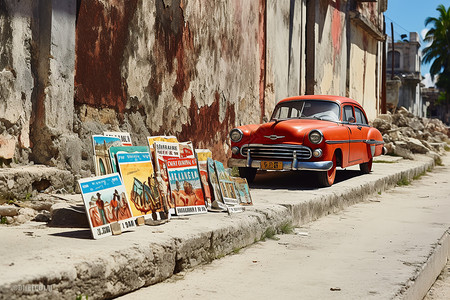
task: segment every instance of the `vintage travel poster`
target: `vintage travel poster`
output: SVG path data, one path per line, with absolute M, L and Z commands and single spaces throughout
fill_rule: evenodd
M 147 137 L 148 144 L 151 150 L 153 147 L 154 142 L 165 142 L 178 143 L 178 141 L 176 137 L 174 136 L 149 136 L 151 137 Z
M 235 187 L 239 202 L 239 204 L 244 205 L 253 205 L 247 180 L 244 178 L 236 177 L 232 177 L 232 181 L 235 183 Z
M 219 183 L 219 188 L 222 196 L 223 202 L 227 205 L 236 205 L 239 203 L 237 193 L 236 195 L 235 185 L 231 178 L 229 174 L 225 169 L 223 164 L 219 161 L 215 161 L 215 168 L 217 176 Z
M 92 234 L 94 239 L 97 239 L 112 235 L 110 224 L 117 222 L 119 223 L 122 231 L 132 230 L 135 226 L 135 222 L 131 212 L 129 203 L 126 195 L 125 188 L 118 173 L 113 174 L 83 179 L 78 180 Z
M 209 185 L 208 174 L 208 169 L 207 160 L 208 158 L 212 158 L 212 152 L 208 149 L 195 149 L 195 153 L 197 157 L 198 168 L 199 170 L 201 181 L 203 187 L 205 198 L 208 207 L 209 209 L 212 205 L 211 190 Z
M 166 188 L 161 190 L 166 193 L 168 198 L 170 211 L 171 214 L 175 214 L 175 203 L 170 195 L 170 189 L 168 175 L 166 166 L 165 161 L 170 158 L 180 158 L 179 143 L 177 142 L 170 142 L 154 141 L 153 146 L 154 160 L 157 165 L 156 167 L 157 173 L 161 179 L 161 186 Z
M 149 148 L 146 146 L 120 146 L 116 147 L 110 147 L 109 149 L 109 153 L 111 161 L 112 167 L 112 172 L 119 172 L 119 169 L 117 163 L 116 155 L 118 152 L 125 153 L 131 153 L 142 152 L 149 153 Z
M 210 183 L 211 191 L 211 200 L 212 198 L 211 207 L 214 209 L 227 210 L 227 208 L 223 200 L 219 185 L 219 181 L 216 173 L 214 160 L 208 156 L 207 161 L 208 175 L 208 179 Z
M 112 163 L 109 154 L 109 148 L 113 146 L 122 146 L 122 143 L 120 139 L 116 137 L 109 137 L 101 135 L 93 135 L 92 137 L 93 141 L 93 145 L 94 153 L 93 157 L 94 159 L 95 172 L 96 176 L 99 176 L 113 173 L 112 168 Z
M 149 152 L 135 153 L 122 153 L 118 152 L 116 155 L 119 168 L 125 187 L 127 196 L 129 199 L 132 213 L 134 217 L 144 216 L 145 219 L 162 220 L 169 218 L 169 210 L 168 205 L 160 193 L 157 180 L 155 176 L 153 166 Z
M 122 146 L 132 146 L 132 142 L 131 138 L 130 133 L 126 132 L 103 132 L 104 136 L 112 137 L 116 137 L 120 139 L 122 143 Z
M 205 204 L 204 197 L 197 166 L 197 162 L 195 158 L 173 158 L 166 161 L 172 198 L 174 198 L 176 214 L 179 215 L 185 215 L 202 213 L 206 213 L 207 211 Z

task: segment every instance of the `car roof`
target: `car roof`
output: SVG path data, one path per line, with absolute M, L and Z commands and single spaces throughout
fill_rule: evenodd
M 349 103 L 356 104 L 359 106 L 361 106 L 356 100 L 349 98 L 340 96 L 328 95 L 304 95 L 302 96 L 296 96 L 290 97 L 283 99 L 278 102 L 279 103 L 298 100 L 321 100 L 337 102 L 341 104 L 345 103 Z

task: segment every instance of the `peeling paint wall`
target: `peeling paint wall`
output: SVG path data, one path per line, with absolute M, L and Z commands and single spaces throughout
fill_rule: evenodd
M 283 1 L 269 0 L 267 3 L 267 19 L 266 28 L 267 32 L 266 69 L 266 90 L 265 94 L 266 104 L 265 116 L 270 116 L 276 103 L 280 100 L 287 97 L 303 94 L 305 86 L 304 79 L 305 66 L 304 45 L 305 26 L 306 22 L 305 12 L 306 8 L 305 1 Z
M 12 0 L 0 0 L 0 160 L 12 160 L 14 157 L 16 161 L 28 160 L 30 143 L 29 134 L 29 128 L 32 106 L 31 100 L 34 83 L 30 66 L 32 41 L 31 21 L 32 9 L 31 1 L 23 1 L 18 3 Z
M 316 1 L 315 10 L 316 19 L 315 26 L 315 39 L 314 43 L 316 51 L 315 60 L 315 83 L 314 94 L 325 94 L 345 96 L 346 90 L 347 55 L 346 15 L 348 11 L 347 6 L 347 1 L 341 0 L 331 1 L 327 0 Z
M 70 170 L 82 177 L 91 175 L 92 167 L 91 135 L 109 131 L 129 131 L 135 144 L 146 145 L 146 136 L 164 134 L 176 135 L 181 141 L 192 140 L 196 148 L 210 148 L 216 159 L 225 162 L 230 153 L 228 131 L 237 125 L 259 123 L 270 115 L 276 103 L 284 97 L 306 93 L 343 95 L 353 97 L 364 105 L 370 118 L 377 114 L 381 85 L 381 43 L 367 30 L 382 30 L 382 14 L 378 2 L 364 3 L 353 0 L 296 0 L 274 1 L 220 0 L 214 1 L 192 0 L 38 0 L 34 1 L 0 0 L 0 97 L 0 159 L 31 161 Z M 356 21 L 350 16 L 352 12 L 363 18 Z

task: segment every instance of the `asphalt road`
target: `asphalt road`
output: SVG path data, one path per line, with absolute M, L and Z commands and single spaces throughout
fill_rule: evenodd
M 182 272 L 163 282 L 137 291 L 124 296 L 118 299 L 229 299 L 236 297 L 247 299 L 269 299 L 273 298 L 294 299 L 383 299 L 402 298 L 411 284 L 411 278 L 420 273 L 439 241 L 450 227 L 450 157 L 446 155 L 443 159 L 444 166 L 437 166 L 434 170 L 413 181 L 412 184 L 395 188 L 381 194 L 376 194 L 364 202 L 351 206 L 336 214 L 329 215 L 295 230 L 293 234 L 283 234 L 243 249 L 236 249 L 236 253 L 190 271 Z M 300 178 L 294 178 L 285 174 L 279 177 L 270 173 L 256 180 L 253 189 L 263 188 L 265 179 L 273 185 L 289 188 L 289 180 L 298 185 Z M 435 299 L 450 299 L 448 290 L 439 294 L 435 291 Z M 301 193 L 311 188 L 307 177 L 304 187 L 295 192 Z M 346 180 L 341 176 L 353 176 L 347 172 L 338 174 L 338 180 Z

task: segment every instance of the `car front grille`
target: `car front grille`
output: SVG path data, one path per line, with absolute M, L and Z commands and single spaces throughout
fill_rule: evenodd
M 290 160 L 294 160 L 294 150 L 298 160 L 306 160 L 311 158 L 312 154 L 311 149 L 305 146 L 300 145 L 280 144 L 273 145 L 255 144 L 246 144 L 241 149 L 241 154 L 245 157 L 247 157 L 248 150 L 250 150 L 250 156 L 252 160 L 257 159 L 269 159 Z

